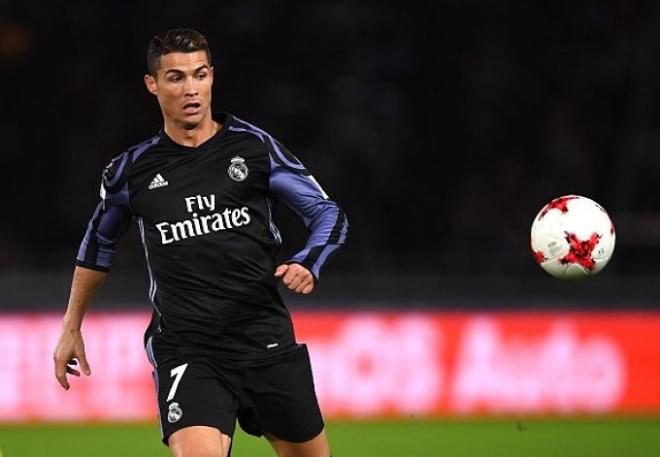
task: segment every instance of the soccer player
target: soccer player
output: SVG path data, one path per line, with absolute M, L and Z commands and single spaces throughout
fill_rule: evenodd
M 307 346 L 296 343 L 290 316 L 276 289 L 279 279 L 293 292 L 310 294 L 328 257 L 347 240 L 347 218 L 294 155 L 268 133 L 228 113 L 211 114 L 211 94 L 214 72 L 206 37 L 190 29 L 174 29 L 154 36 L 147 50 L 148 73 L 144 78 L 147 90 L 158 98 L 165 125 L 158 134 L 113 159 L 102 174 L 101 199 L 90 221 L 78 253 L 68 305 L 63 321 L 62 333 L 54 353 L 55 375 L 65 390 L 70 388 L 67 375 L 91 374 L 81 333 L 82 318 L 111 265 L 117 242 L 135 218 L 138 224 L 150 279 L 149 297 L 153 305 L 153 318 L 145 334 L 145 350 L 152 366 L 157 393 L 162 438 L 176 457 L 229 456 L 236 419 L 247 433 L 266 437 L 279 456 L 328 457 L 330 451 L 314 389 Z M 275 257 L 282 240 L 272 214 L 274 202 L 282 201 L 301 217 L 310 232 L 305 248 L 279 266 Z

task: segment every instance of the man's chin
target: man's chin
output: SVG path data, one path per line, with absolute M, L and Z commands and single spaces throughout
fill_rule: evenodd
M 198 113 L 194 115 L 179 114 L 173 117 L 172 121 L 179 126 L 185 130 L 193 130 L 199 127 L 202 122 L 205 118 L 204 113 Z
M 185 120 L 184 122 L 183 120 L 182 127 L 186 130 L 193 130 L 199 125 L 199 121 L 193 122 L 194 121 Z
M 187 116 L 184 118 L 180 120 L 181 126 L 186 130 L 192 130 L 198 127 L 203 119 L 203 116 L 199 115 L 189 116 Z

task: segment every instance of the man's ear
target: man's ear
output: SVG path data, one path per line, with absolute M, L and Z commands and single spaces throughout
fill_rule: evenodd
M 147 73 L 144 77 L 144 82 L 147 89 L 151 94 L 156 95 L 157 95 L 157 85 L 155 77 Z

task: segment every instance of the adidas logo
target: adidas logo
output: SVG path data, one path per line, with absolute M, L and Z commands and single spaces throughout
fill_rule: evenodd
M 155 176 L 155 177 L 149 185 L 147 189 L 152 190 L 158 188 L 167 186 L 170 183 L 164 179 L 160 173 Z

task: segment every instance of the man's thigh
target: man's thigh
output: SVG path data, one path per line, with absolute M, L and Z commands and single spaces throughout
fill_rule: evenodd
M 322 433 L 324 426 L 315 391 L 308 351 L 305 345 L 300 345 L 295 351 L 273 364 L 248 369 L 243 383 L 244 393 L 239 400 L 241 404 L 238 413 L 239 423 L 246 432 L 256 435 L 270 435 L 287 442 L 302 443 L 312 440 Z
M 238 402 L 235 396 L 218 376 L 216 370 L 207 364 L 199 362 L 189 362 L 160 366 L 154 370 L 154 378 L 157 390 L 159 413 L 159 418 L 163 442 L 169 445 L 169 437 L 179 431 L 189 427 L 202 426 L 214 428 L 231 439 L 234 432 Z

